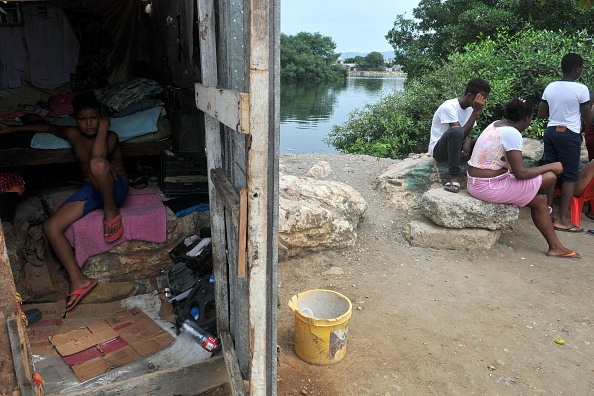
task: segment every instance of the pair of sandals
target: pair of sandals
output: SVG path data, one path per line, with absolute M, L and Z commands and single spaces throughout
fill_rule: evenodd
M 456 193 L 458 193 L 460 190 L 460 183 L 458 182 L 448 182 L 444 185 L 444 189 L 449 192 Z

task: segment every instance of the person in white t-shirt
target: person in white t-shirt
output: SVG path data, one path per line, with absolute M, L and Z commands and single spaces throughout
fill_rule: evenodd
M 469 138 L 469 134 L 476 122 L 477 118 L 483 109 L 491 88 L 488 82 L 480 78 L 473 78 L 468 81 L 463 97 L 448 100 L 441 104 L 434 114 L 431 127 L 431 134 L 428 152 L 439 162 L 448 162 L 448 168 L 450 180 L 446 183 L 444 188 L 448 191 L 456 193 L 460 190 L 460 164 L 462 160 L 468 160 L 472 152 L 473 141 Z
M 583 67 L 583 59 L 579 54 L 569 53 L 562 58 L 561 66 L 562 72 L 562 80 L 550 83 L 544 90 L 537 114 L 537 118 L 549 118 L 543 139 L 544 143 L 544 163 L 562 162 L 563 170 L 559 178 L 562 182 L 559 211 L 553 225 L 556 230 L 568 232 L 584 232 L 581 228 L 571 223 L 570 212 L 570 205 L 578 178 L 582 143 L 581 126 L 582 119 L 588 125 L 594 118 L 594 114 L 590 104 L 590 96 L 588 88 L 583 84 L 575 82 L 581 75 Z M 553 194 L 548 195 L 548 205 L 552 207 L 554 198 Z

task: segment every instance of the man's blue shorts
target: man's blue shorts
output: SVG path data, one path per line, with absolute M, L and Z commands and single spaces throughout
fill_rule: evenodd
M 94 187 L 91 183 L 85 183 L 82 188 L 77 191 L 64 202 L 86 201 L 83 210 L 83 217 L 95 209 L 104 208 L 104 201 L 102 196 Z M 123 204 L 128 194 L 129 186 L 127 181 L 122 178 L 120 174 L 116 171 L 116 180 L 114 190 L 114 196 L 116 205 L 119 207 Z
M 578 174 L 580 161 L 582 137 L 580 133 L 576 133 L 568 129 L 563 132 L 558 132 L 556 126 L 551 126 L 546 128 L 543 140 L 544 142 L 544 159 L 546 163 L 561 162 L 563 166 L 563 170 L 560 179 L 565 182 L 576 182 L 578 179 Z

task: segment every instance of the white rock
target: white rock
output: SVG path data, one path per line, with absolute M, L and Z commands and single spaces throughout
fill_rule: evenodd
M 287 175 L 281 175 L 279 182 L 279 242 L 288 249 L 288 255 L 292 257 L 318 251 L 334 249 L 340 249 L 353 246 L 357 238 L 356 230 L 360 222 L 364 218 L 367 208 L 367 204 L 361 195 L 353 188 L 343 183 L 335 181 L 322 181 L 310 178 Z

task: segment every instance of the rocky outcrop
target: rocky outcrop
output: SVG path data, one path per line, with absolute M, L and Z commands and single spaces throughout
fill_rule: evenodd
M 469 195 L 467 191 L 463 190 L 456 194 L 451 193 L 441 188 L 430 190 L 423 194 L 421 202 L 422 209 L 422 213 L 435 224 L 448 228 L 460 229 L 465 228 L 496 230 L 512 226 L 519 216 L 519 209 L 509 204 L 495 204 L 486 202 L 475 198 Z
M 210 216 L 208 211 L 200 211 L 191 213 L 183 217 L 177 218 L 171 210 L 167 207 L 167 238 L 166 242 L 159 244 L 140 241 L 127 241 L 120 244 L 109 251 L 89 258 L 82 270 L 87 276 L 105 281 L 116 282 L 144 279 L 159 275 L 162 270 L 168 270 L 175 264 L 169 256 L 169 252 L 189 234 L 196 233 L 202 228 L 210 225 Z
M 467 191 L 463 190 L 456 194 L 448 192 L 441 188 L 430 190 L 423 194 L 421 201 L 422 212 L 427 220 L 414 221 L 406 225 L 403 231 L 403 235 L 413 246 L 439 249 L 462 250 L 490 250 L 498 240 L 503 228 L 511 227 L 519 216 L 519 209 L 508 204 L 495 204 L 482 201 L 470 196 Z
M 426 219 L 412 221 L 403 228 L 403 235 L 409 242 L 412 246 L 448 250 L 480 251 L 491 249 L 498 240 L 501 234 L 501 230 L 492 230 L 473 228 L 468 228 L 456 229 L 439 226 Z
M 279 183 L 279 241 L 288 251 L 290 257 L 324 250 L 345 248 L 354 245 L 357 238 L 356 229 L 364 217 L 367 209 L 367 204 L 361 195 L 353 188 L 343 183 L 335 181 L 322 181 L 311 178 L 286 175 L 281 175 Z
M 330 165 L 327 161 L 320 161 L 313 165 L 308 172 L 307 176 L 314 178 L 322 179 L 326 179 L 333 176 L 333 172 Z
M 396 209 L 405 209 L 417 205 L 423 193 L 429 190 L 443 185 L 442 179 L 444 174 L 447 175 L 447 168 L 442 164 L 436 163 L 432 157 L 426 154 L 416 154 L 391 166 L 375 179 L 372 184 L 372 187 L 384 194 L 387 205 Z M 461 182 L 465 187 L 465 180 Z

